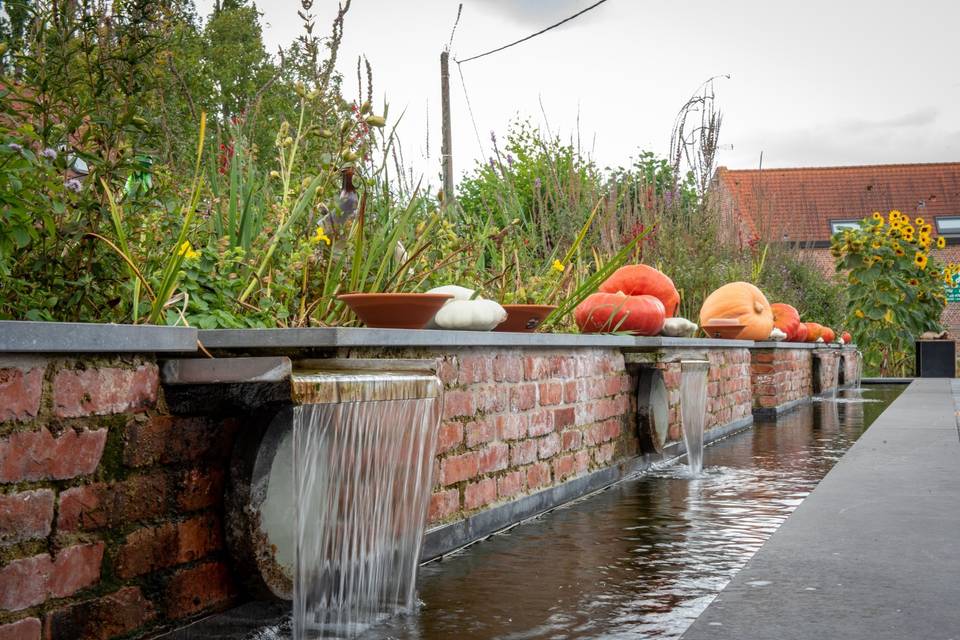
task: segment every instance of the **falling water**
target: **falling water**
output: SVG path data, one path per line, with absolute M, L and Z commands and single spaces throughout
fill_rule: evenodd
M 293 423 L 293 478 L 296 509 L 293 608 L 294 639 L 354 637 L 374 623 L 414 608 L 416 575 L 427 514 L 441 405 L 438 391 L 432 398 L 422 391 L 437 379 L 418 376 L 370 374 L 338 376 L 331 388 L 329 376 L 295 379 L 302 402 L 313 398 L 321 403 L 296 406 Z
M 680 405 L 683 440 L 686 448 L 688 465 L 691 475 L 696 476 L 702 472 L 703 448 L 703 437 L 707 397 L 707 375 L 710 363 L 706 361 L 681 361 Z
M 839 396 L 840 392 L 839 385 L 840 373 L 840 369 L 843 364 L 842 358 L 838 355 L 835 361 L 836 365 L 834 368 L 832 382 L 831 397 L 836 398 Z
M 856 390 L 860 391 L 862 387 L 862 380 L 864 360 L 863 353 L 857 349 L 856 354 L 856 362 L 855 385 Z

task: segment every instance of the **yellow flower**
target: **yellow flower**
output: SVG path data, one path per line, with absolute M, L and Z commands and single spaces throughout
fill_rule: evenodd
M 915 228 L 908 223 L 903 227 L 903 232 L 907 234 L 913 235 L 915 232 Z
M 874 220 L 882 222 L 883 218 L 881 214 L 878 212 L 873 212 L 872 217 Z
M 943 236 L 939 236 L 936 241 L 936 245 L 938 249 L 942 249 L 945 248 L 946 244 L 946 240 Z
M 317 244 L 323 242 L 328 245 L 332 244 L 330 238 L 326 235 L 324 230 L 322 227 L 318 227 L 315 234 L 311 239 L 312 244 Z
M 888 309 L 884 315 L 884 319 L 888 324 L 892 324 L 894 320 L 894 317 L 892 309 Z
M 948 286 L 952 286 L 953 284 L 953 279 L 950 275 L 946 275 L 944 278 L 944 283 Z
M 562 273 L 565 271 L 565 266 L 558 260 L 554 260 L 552 266 L 551 265 L 552 270 Z
M 921 227 L 923 226 L 925 222 L 923 218 L 918 216 L 915 220 L 916 225 Z
M 932 233 L 932 226 L 928 223 L 923 225 L 921 231 L 929 235 Z
M 876 250 L 877 249 L 881 248 L 881 243 L 882 242 L 874 240 L 876 241 L 872 242 L 871 247 Z
M 912 278 L 908 280 L 908 284 L 915 287 L 919 285 L 919 280 L 915 278 Z
M 914 262 L 915 265 L 922 270 L 926 268 L 928 260 L 927 256 L 919 251 L 915 253 Z
M 854 315 L 858 318 L 862 318 L 861 319 L 865 317 L 865 315 L 863 311 L 859 309 L 855 309 Z
M 191 245 L 189 241 L 184 241 L 181 245 L 178 250 L 178 255 L 183 256 L 187 260 L 193 260 L 199 258 L 200 254 L 199 251 L 194 250 Z

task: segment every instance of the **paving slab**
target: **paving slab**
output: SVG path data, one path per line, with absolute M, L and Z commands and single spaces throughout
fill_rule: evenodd
M 959 387 L 947 379 L 917 379 L 883 413 L 685 633 L 682 640 L 783 640 L 800 639 L 891 640 L 960 638 L 960 442 L 954 396 Z

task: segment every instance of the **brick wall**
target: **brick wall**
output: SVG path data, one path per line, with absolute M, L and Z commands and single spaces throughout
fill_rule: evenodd
M 751 349 L 751 376 L 753 407 L 757 409 L 772 409 L 812 395 L 812 353 L 810 349 L 771 348 L 764 349 Z
M 178 418 L 163 415 L 157 367 L 150 359 L 135 357 L 85 360 L 5 357 L 0 363 L 0 639 L 31 640 L 42 637 L 52 639 L 113 638 L 169 620 L 182 620 L 229 605 L 235 593 L 224 549 L 221 511 L 225 464 L 237 426 L 234 421 Z
M 837 379 L 838 368 L 840 365 L 840 351 L 836 349 L 818 349 L 813 352 L 814 361 L 812 369 L 813 371 L 813 393 L 818 394 L 828 392 L 833 389 Z
M 858 364 L 858 359 L 856 350 L 852 348 L 848 349 L 843 349 L 840 356 L 841 360 L 841 380 L 843 386 L 850 386 L 856 383 Z

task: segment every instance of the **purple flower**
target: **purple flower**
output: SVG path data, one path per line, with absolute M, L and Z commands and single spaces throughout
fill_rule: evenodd
M 514 162 L 514 160 L 511 154 L 507 153 L 507 160 L 508 164 L 512 169 Z
M 491 130 L 490 135 L 491 142 L 495 145 L 496 145 L 497 141 L 495 133 L 493 130 Z
M 496 164 L 493 158 L 491 158 L 493 157 L 489 158 L 489 165 L 491 168 L 495 168 Z
M 64 186 L 69 190 L 75 193 L 79 193 L 82 189 L 82 183 L 76 178 L 72 178 L 65 181 Z
M 541 186 L 541 181 L 540 177 L 536 177 L 534 183 L 535 188 L 539 189 Z
M 47 147 L 41 153 L 42 156 L 52 161 L 56 159 L 58 155 L 56 151 L 52 148 Z
M 18 152 L 22 151 L 22 146 L 16 143 L 9 143 L 7 147 L 13 151 Z

